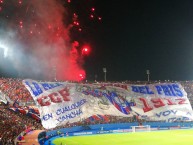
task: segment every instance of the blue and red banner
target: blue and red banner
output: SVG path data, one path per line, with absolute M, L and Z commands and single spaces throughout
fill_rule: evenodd
M 39 82 L 32 80 L 24 80 L 23 83 L 31 94 L 39 110 L 40 116 L 42 123 L 45 128 L 53 128 L 57 126 L 63 125 L 67 123 L 79 121 L 90 116 L 94 117 L 94 120 L 100 119 L 101 116 L 110 115 L 117 116 L 130 117 L 135 115 L 139 118 L 145 118 L 149 120 L 158 121 L 166 121 L 170 122 L 177 121 L 188 121 L 193 120 L 192 108 L 188 99 L 187 94 L 181 84 L 177 83 L 162 83 L 143 85 L 119 84 L 114 85 L 110 84 L 79 84 L 75 83 L 55 82 Z

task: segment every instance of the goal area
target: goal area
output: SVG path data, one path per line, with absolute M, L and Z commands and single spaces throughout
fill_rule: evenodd
M 140 131 L 138 132 L 143 131 L 150 131 L 151 130 L 150 125 L 146 125 L 144 126 L 131 126 L 132 130 L 132 132 L 137 132 Z

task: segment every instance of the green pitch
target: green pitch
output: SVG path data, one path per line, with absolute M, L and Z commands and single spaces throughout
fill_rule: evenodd
M 55 139 L 52 143 L 56 145 L 192 145 L 193 143 L 193 130 L 167 130 L 169 131 L 143 132 L 130 133 L 110 134 L 95 135 L 85 136 L 80 136 L 63 138 L 59 138 Z

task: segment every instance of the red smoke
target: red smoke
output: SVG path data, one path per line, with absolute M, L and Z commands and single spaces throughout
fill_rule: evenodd
M 19 74 L 26 77 L 43 79 L 44 78 L 53 80 L 55 76 L 57 80 L 67 80 L 80 81 L 80 74 L 82 74 L 81 79 L 85 78 L 85 72 L 82 66 L 82 62 L 83 62 L 78 50 L 78 42 L 72 43 L 69 33 L 71 25 L 67 23 L 69 18 L 65 17 L 69 14 L 60 0 L 28 0 L 19 2 L 14 0 L 8 0 L 4 1 L 3 8 L 3 13 L 1 13 L 0 21 L 5 24 L 0 30 L 0 41 L 9 42 L 9 59 L 12 63 L 16 69 Z
M 59 68 L 58 70 L 57 68 L 58 79 L 63 79 L 67 80 L 80 81 L 84 79 L 85 79 L 86 73 L 84 72 L 86 71 L 81 68 L 82 64 L 82 59 L 79 54 L 77 48 L 79 45 L 77 41 L 75 41 L 72 45 L 72 47 L 69 53 L 69 61 L 66 65 L 66 67 L 61 66 L 61 64 L 59 63 L 55 66 Z M 58 62 L 63 60 L 63 58 L 59 58 L 62 60 L 58 60 Z M 63 57 L 62 55 L 61 57 Z M 58 72 L 59 71 L 61 72 Z

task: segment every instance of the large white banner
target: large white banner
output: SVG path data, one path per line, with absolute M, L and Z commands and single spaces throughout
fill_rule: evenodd
M 7 104 L 7 100 L 5 94 L 0 91 L 0 102 L 5 102 L 3 103 Z
M 86 84 L 51 82 L 39 82 L 32 80 L 23 80 L 23 83 L 30 92 L 38 108 L 40 113 L 40 117 L 42 121 L 42 125 L 47 129 L 66 124 L 68 122 L 75 122 L 89 117 L 96 114 L 101 115 L 108 115 L 128 117 L 135 115 L 145 119 L 158 121 L 163 120 L 170 122 L 177 121 L 188 121 L 193 120 L 192 108 L 188 99 L 187 94 L 183 88 L 179 83 L 171 83 L 140 85 L 112 84 Z

